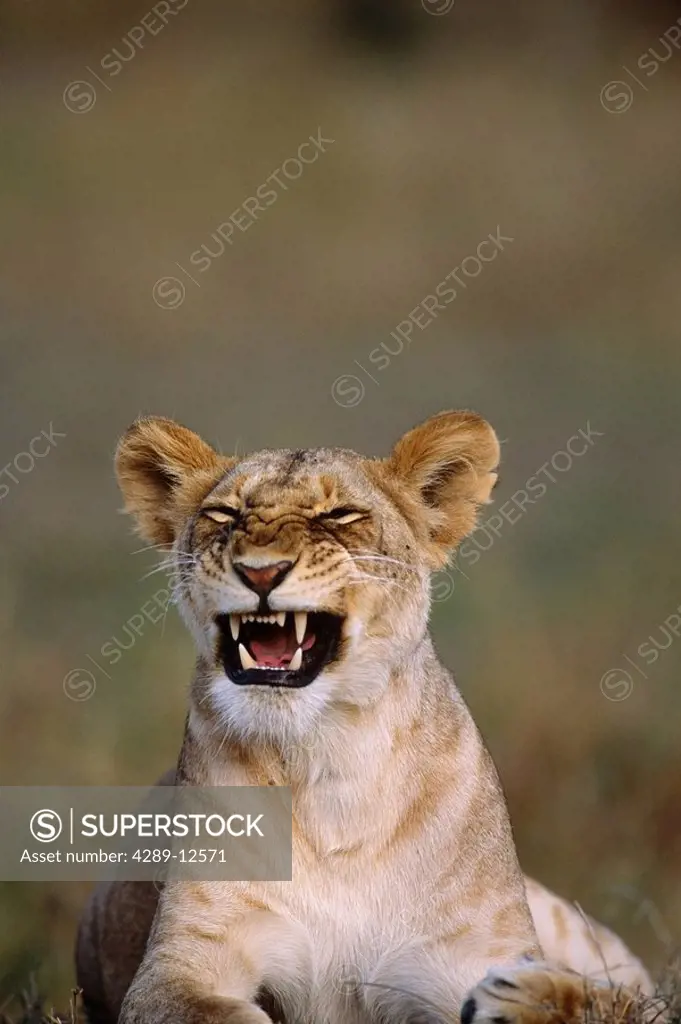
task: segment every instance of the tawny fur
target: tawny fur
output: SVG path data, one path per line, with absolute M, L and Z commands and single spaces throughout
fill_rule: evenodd
M 540 975 L 573 1006 L 588 998 L 581 978 L 559 968 L 561 962 L 602 982 L 604 975 L 647 991 L 651 985 L 645 971 L 616 936 L 587 921 L 575 910 L 520 873 L 505 803 L 495 769 L 454 681 L 438 660 L 428 633 L 430 575 L 475 526 L 477 512 L 493 489 L 500 449 L 493 431 L 479 416 L 466 412 L 440 414 L 406 434 L 387 460 L 369 460 L 346 450 L 266 451 L 238 460 L 221 457 L 195 435 L 168 420 L 149 419 L 136 422 L 119 445 L 116 467 L 127 506 L 147 539 L 171 546 L 176 567 L 178 605 L 196 641 L 197 659 L 184 744 L 176 777 L 181 785 L 291 785 L 294 811 L 294 874 L 292 883 L 172 883 L 158 896 L 152 885 L 118 883 L 96 891 L 82 925 L 78 945 L 79 978 L 92 1021 L 150 1024 L 262 1024 L 273 1018 L 289 1024 L 400 1024 L 457 1020 L 463 1005 L 468 1021 L 484 1019 L 495 1000 L 485 992 L 514 984 L 531 996 L 488 1016 L 538 1020 L 533 992 Z M 306 688 L 288 690 L 232 684 L 218 656 L 217 614 L 254 611 L 258 600 L 233 569 L 236 560 L 257 567 L 286 560 L 296 566 L 268 598 L 271 610 L 320 610 L 344 617 L 340 655 Z M 240 512 L 235 524 L 218 524 L 203 510 L 223 505 Z M 347 525 L 322 518 L 339 506 L 363 513 Z M 504 969 L 504 983 L 487 973 L 498 965 Z

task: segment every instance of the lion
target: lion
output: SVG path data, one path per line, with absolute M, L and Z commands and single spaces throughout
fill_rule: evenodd
M 175 774 L 166 780 L 181 786 L 290 785 L 293 802 L 293 880 L 289 882 L 169 882 L 159 893 L 151 883 L 117 882 L 96 890 L 81 924 L 77 950 L 78 980 L 92 1024 L 359 1024 L 437 1022 L 532 1024 L 579 1020 L 593 1007 L 623 1014 L 653 988 L 646 970 L 618 937 L 522 874 L 496 769 L 452 676 L 438 659 L 428 630 L 431 578 L 471 531 L 497 480 L 500 446 L 491 425 L 472 411 L 442 412 L 404 435 L 387 458 L 367 458 L 346 449 L 267 450 L 239 458 L 222 456 L 190 430 L 166 418 L 142 418 L 132 425 L 119 443 L 115 464 L 126 507 L 146 540 L 170 552 L 178 607 L 198 648 L 184 739 Z

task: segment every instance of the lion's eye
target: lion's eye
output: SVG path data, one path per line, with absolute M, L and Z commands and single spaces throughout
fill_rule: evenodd
M 239 511 L 233 507 L 220 505 L 222 506 L 217 506 L 207 507 L 202 509 L 202 514 L 220 524 L 224 524 L 234 520 L 238 517 Z
M 347 525 L 366 517 L 367 513 L 365 511 L 348 507 L 340 507 L 323 514 L 320 518 L 327 520 L 332 520 L 341 525 Z

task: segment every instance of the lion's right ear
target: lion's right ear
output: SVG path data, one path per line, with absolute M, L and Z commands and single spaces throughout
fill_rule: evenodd
M 158 417 L 149 417 L 136 420 L 119 442 L 115 459 L 116 474 L 125 502 L 125 511 L 133 515 L 141 535 L 153 543 L 171 544 L 188 516 L 194 512 L 203 498 L 236 461 L 220 455 L 196 434 L 171 420 Z

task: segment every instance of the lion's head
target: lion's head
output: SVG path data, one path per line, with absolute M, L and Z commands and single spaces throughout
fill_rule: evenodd
M 495 481 L 500 448 L 492 427 L 472 412 L 443 412 L 405 434 L 387 459 L 371 459 L 344 449 L 266 450 L 240 458 L 223 457 L 187 428 L 163 418 L 138 419 L 121 439 L 115 463 L 127 510 L 136 517 L 139 531 L 155 544 L 169 548 L 179 606 L 196 639 L 204 684 L 223 716 L 246 733 L 274 715 L 294 713 L 301 724 L 332 703 L 369 704 L 388 686 L 392 672 L 414 651 L 427 633 L 430 577 L 475 525 L 478 506 L 488 500 Z

